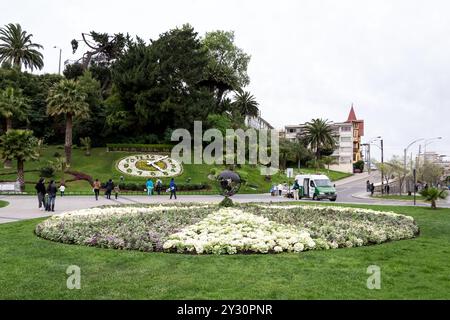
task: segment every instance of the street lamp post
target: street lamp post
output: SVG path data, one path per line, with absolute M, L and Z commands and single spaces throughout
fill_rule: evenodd
M 426 157 L 426 147 L 427 145 L 432 143 L 436 141 L 437 140 L 439 140 L 443 138 L 441 137 L 436 137 L 434 138 L 426 139 L 424 143 L 424 160 Z
M 407 168 L 406 161 L 407 163 L 407 152 L 410 147 L 416 143 L 420 141 L 425 140 L 424 138 L 419 138 L 421 139 L 417 139 L 410 143 L 404 150 L 404 168 L 403 179 L 405 180 Z M 405 187 L 405 193 L 406 191 L 406 185 L 404 182 L 403 186 Z M 404 187 L 400 188 L 403 189 L 403 188 Z M 399 191 L 402 192 L 402 190 Z
M 56 46 L 54 46 L 54 48 L 59 49 L 59 61 L 58 70 L 58 74 L 61 74 L 61 63 L 62 49 L 60 47 Z

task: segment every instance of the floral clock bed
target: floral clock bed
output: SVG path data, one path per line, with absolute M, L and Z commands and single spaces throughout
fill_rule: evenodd
M 413 238 L 419 234 L 419 229 L 412 217 L 391 212 L 384 212 L 365 209 L 326 206 L 278 205 L 260 205 L 252 204 L 240 205 L 230 208 L 221 208 L 216 205 L 178 204 L 169 206 L 158 205 L 112 206 L 73 211 L 54 216 L 37 225 L 35 231 L 38 236 L 50 240 L 65 243 L 116 249 L 204 254 L 266 253 L 299 252 L 310 250 L 322 250 L 379 244 L 385 242 Z
M 152 154 L 139 154 L 130 156 L 120 159 L 117 163 L 117 169 L 121 172 L 130 175 L 140 177 L 169 177 L 176 176 L 182 173 L 182 164 L 176 160 L 164 155 Z

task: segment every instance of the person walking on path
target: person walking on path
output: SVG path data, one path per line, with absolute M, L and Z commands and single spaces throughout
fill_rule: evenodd
M 99 193 L 100 193 L 101 184 L 99 180 L 97 179 L 96 179 L 93 184 L 93 188 L 95 196 L 95 198 L 98 202 Z
M 366 183 L 366 191 L 369 192 L 370 192 L 371 188 L 371 185 L 369 180 L 367 180 Z
M 64 196 L 65 188 L 64 184 L 61 184 L 59 188 L 60 194 L 62 198 Z
M 175 182 L 174 179 L 175 178 L 172 178 L 169 185 L 170 193 L 170 198 L 171 200 L 173 195 L 175 199 L 177 199 L 176 192 L 177 187 Z
M 118 198 L 118 194 L 119 196 L 120 189 L 119 185 L 116 185 L 114 188 L 115 199 L 117 200 Z
M 294 200 L 299 200 L 299 189 L 300 187 L 296 179 L 294 183 L 293 190 Z
M 146 183 L 147 194 L 150 195 L 154 194 L 153 193 L 153 190 L 154 186 L 153 181 L 150 179 L 148 179 Z
M 374 194 L 375 188 L 374 183 L 371 183 L 370 188 L 371 196 L 375 195 Z
M 57 193 L 57 187 L 54 181 L 55 180 L 51 180 L 49 184 L 47 189 L 48 197 L 48 202 L 47 211 L 51 211 L 54 212 L 55 202 L 56 197 Z
M 111 195 L 114 188 L 114 184 L 112 180 L 113 179 L 109 179 L 107 183 L 106 184 L 106 190 L 105 194 L 107 198 L 107 199 L 111 199 Z
M 35 187 L 37 194 L 38 200 L 39 210 L 43 211 L 46 207 L 45 197 L 46 191 L 45 184 L 45 179 L 41 177 L 35 186 Z
M 156 190 L 158 195 L 160 195 L 162 188 L 162 183 L 161 179 L 157 179 L 156 184 Z

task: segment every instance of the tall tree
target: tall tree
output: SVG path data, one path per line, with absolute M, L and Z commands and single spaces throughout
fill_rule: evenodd
M 90 112 L 88 103 L 86 101 L 86 95 L 79 83 L 73 80 L 62 80 L 53 86 L 50 90 L 47 102 L 47 111 L 48 115 L 53 116 L 64 115 L 66 124 L 65 137 L 65 151 L 67 166 L 69 167 L 71 163 L 72 139 L 73 117 L 88 118 Z
M 2 136 L 0 138 L 0 142 L 2 149 L 2 155 L 4 159 L 11 160 L 17 160 L 17 170 L 18 180 L 20 184 L 21 190 L 23 191 L 25 186 L 24 173 L 24 162 L 30 160 L 34 160 L 38 158 L 37 150 L 38 142 L 37 138 L 33 137 L 33 132 L 29 130 L 19 130 L 11 129 Z
M 234 31 L 219 31 L 207 32 L 202 40 L 202 44 L 206 48 L 208 56 L 208 64 L 205 73 L 204 82 L 214 94 L 216 99 L 216 106 L 220 105 L 227 92 L 232 91 L 236 91 L 243 88 L 249 84 L 250 80 L 247 71 L 248 66 L 251 57 L 234 43 Z
M 15 24 L 11 23 L 0 29 L 0 62 L 6 62 L 12 64 L 20 70 L 23 64 L 26 69 L 30 69 L 32 72 L 35 68 L 42 69 L 44 65 L 43 60 L 43 54 L 37 50 L 44 49 L 42 45 L 31 42 L 32 35 L 23 30 L 20 24 Z
M 330 148 L 334 148 L 336 143 L 334 136 L 333 130 L 331 126 L 327 120 L 321 119 L 313 119 L 309 122 L 307 122 L 304 128 L 304 138 L 308 144 L 315 153 L 316 157 L 316 161 L 320 159 L 322 149 Z
M 191 26 L 185 25 L 181 28 L 177 28 L 161 34 L 159 38 L 147 45 L 139 38 L 136 43 L 131 44 L 127 52 L 113 66 L 113 78 L 114 86 L 113 91 L 117 92 L 117 98 L 109 99 L 106 104 L 109 110 L 113 110 L 116 114 L 129 118 L 120 122 L 124 124 L 130 122 L 134 124 L 129 130 L 143 134 L 150 132 L 161 136 L 168 128 L 192 128 L 194 120 L 205 120 L 214 107 L 213 95 L 201 84 L 208 59 L 197 34 Z M 108 121 L 112 119 L 108 116 Z

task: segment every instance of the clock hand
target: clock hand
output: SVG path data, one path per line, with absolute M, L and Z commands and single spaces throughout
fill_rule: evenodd
M 167 158 L 168 158 L 168 156 L 164 156 L 160 158 L 153 161 L 147 161 L 147 165 L 152 165 L 152 167 L 154 163 L 158 162 Z

